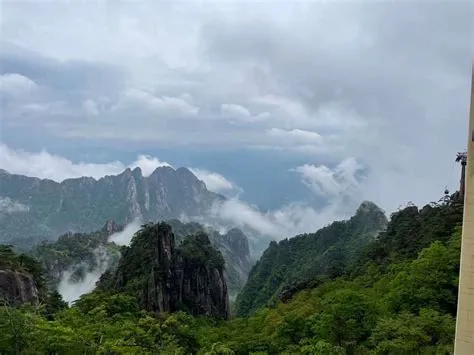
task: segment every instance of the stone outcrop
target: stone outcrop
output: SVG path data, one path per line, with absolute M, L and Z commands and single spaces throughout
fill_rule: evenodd
M 37 286 L 32 275 L 23 272 L 7 269 L 0 269 L 0 299 L 5 301 L 11 305 L 18 305 L 26 303 L 31 303 L 37 305 L 39 302 L 39 294 Z
M 130 246 L 124 252 L 114 276 L 111 285 L 115 290 L 128 292 L 136 296 L 141 307 L 146 310 L 159 313 L 172 312 L 183 310 L 195 315 L 204 315 L 224 319 L 229 318 L 229 304 L 227 287 L 224 275 L 224 260 L 220 252 L 212 246 L 207 235 L 202 232 L 186 237 L 179 247 L 175 247 L 175 238 L 170 226 L 165 223 L 159 223 L 149 225 L 136 234 Z

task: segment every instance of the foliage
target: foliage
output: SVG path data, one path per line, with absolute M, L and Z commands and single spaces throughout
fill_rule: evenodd
M 457 290 L 459 266 L 461 208 L 449 203 L 419 210 L 409 207 L 393 215 L 386 232 L 382 233 L 348 264 L 341 276 L 323 279 L 297 292 L 286 302 L 277 302 L 272 308 L 259 308 L 250 317 L 234 319 L 230 321 L 218 321 L 203 317 L 196 317 L 180 312 L 159 317 L 140 310 L 135 298 L 123 293 L 111 293 L 106 290 L 99 290 L 80 298 L 73 307 L 56 311 L 53 318 L 48 319 L 37 309 L 30 307 L 14 308 L 0 307 L 0 354 L 11 350 L 27 354 L 46 353 L 158 354 L 335 354 L 451 354 L 454 335 Z M 142 247 L 139 258 L 133 266 L 140 269 L 140 260 L 146 257 L 147 249 Z M 185 248 L 187 253 L 194 250 L 192 244 Z M 280 261 L 286 257 L 281 253 Z
M 65 271 L 71 271 L 73 280 L 77 282 L 82 280 L 86 272 L 91 272 L 101 267 L 99 264 L 102 260 L 97 255 L 99 251 L 105 255 L 107 259 L 107 267 L 114 269 L 118 263 L 120 255 L 120 247 L 112 242 L 108 242 L 108 238 L 110 234 L 105 227 L 100 230 L 95 232 L 86 234 L 82 233 L 70 233 L 60 236 L 57 241 L 51 242 L 45 241 L 34 247 L 28 254 L 39 260 L 45 272 L 45 276 L 51 289 L 56 288 L 59 282 L 61 277 Z
M 278 243 L 272 242 L 257 263 L 250 272 L 248 281 L 242 292 L 237 299 L 237 315 L 242 316 L 251 314 L 260 307 L 270 305 L 278 299 L 279 293 L 285 288 L 289 288 L 296 283 L 309 280 L 319 276 L 326 275 L 330 277 L 336 277 L 343 274 L 347 265 L 352 262 L 355 255 L 360 249 L 372 240 L 379 231 L 385 228 L 387 221 L 383 211 L 374 204 L 366 201 L 360 206 L 355 215 L 349 221 L 338 221 L 311 234 L 306 234 L 283 240 Z

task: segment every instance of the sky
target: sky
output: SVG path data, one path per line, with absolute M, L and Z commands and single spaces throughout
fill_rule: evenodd
M 232 198 L 218 214 L 236 223 L 252 224 L 274 236 L 310 231 L 330 221 L 350 215 L 363 200 L 372 200 L 389 213 L 410 201 L 420 205 L 440 199 L 446 186 L 455 191 L 459 180 L 459 168 L 454 161 L 455 155 L 466 147 L 472 60 L 474 51 L 474 2 L 465 0 L 443 1 L 273 1 L 73 1 L 0 1 L 0 167 L 10 172 L 58 180 L 85 175 L 97 178 L 139 165 L 146 175 L 158 166 L 189 167 L 210 189 Z

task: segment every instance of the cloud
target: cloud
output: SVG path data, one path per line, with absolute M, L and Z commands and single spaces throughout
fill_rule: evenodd
M 331 169 L 324 165 L 318 166 L 306 164 L 292 170 L 300 174 L 301 174 L 302 180 L 315 194 L 327 197 L 333 197 L 343 195 L 352 194 L 354 190 L 358 190 L 360 187 L 360 181 L 358 181 L 356 175 L 362 168 L 354 158 L 347 158 L 333 169 Z
M 136 160 L 136 161 L 129 165 L 130 168 L 133 169 L 139 166 L 142 171 L 143 176 L 147 176 L 151 175 L 156 168 L 161 167 L 167 166 L 172 167 L 169 163 L 160 161 L 158 158 L 147 155 L 139 155 Z
M 100 277 L 108 268 L 110 264 L 110 257 L 105 248 L 106 247 L 100 246 L 93 251 L 96 266 L 92 271 L 88 271 L 90 266 L 84 263 L 73 265 L 61 275 L 61 279 L 58 287 L 58 291 L 62 296 L 64 300 L 70 304 L 79 299 L 81 295 L 89 293 L 93 291 L 97 282 L 99 281 Z M 86 270 L 83 278 L 77 281 L 73 280 L 72 277 L 78 268 Z
M 252 115 L 248 109 L 240 105 L 234 104 L 221 104 L 221 112 L 224 117 L 228 117 L 231 119 L 235 119 L 239 121 L 250 123 L 252 122 L 256 122 L 268 119 L 271 115 L 267 112 L 264 112 L 257 115 Z
M 138 167 L 141 169 L 143 176 L 150 176 L 156 168 L 165 166 L 174 167 L 169 164 L 149 155 L 138 155 L 135 161 L 129 164 L 118 161 L 106 163 L 87 163 L 81 162 L 75 163 L 63 157 L 51 154 L 44 150 L 36 153 L 10 149 L 7 145 L 0 143 L 0 168 L 6 170 L 11 173 L 50 179 L 59 182 L 69 178 L 75 178 L 85 176 L 92 177 L 96 179 L 109 175 L 116 175 L 121 173 L 127 168 L 134 169 Z M 242 189 L 218 173 L 199 168 L 192 168 L 191 170 L 198 178 L 204 182 L 209 190 L 219 193 L 234 195 L 242 192 Z
M 8 197 L 0 197 L 0 213 L 4 213 L 11 214 L 9 213 L 27 212 L 29 211 L 29 207 L 25 205 L 13 200 Z
M 29 78 L 23 75 L 15 73 L 8 73 L 6 74 L 0 75 L 0 92 L 4 95 L 11 95 L 15 97 L 27 94 L 35 90 L 37 86 L 35 82 Z
M 299 129 L 294 129 L 288 130 L 276 128 L 272 128 L 267 131 L 268 135 L 277 139 L 286 141 L 293 145 L 308 144 L 313 145 L 318 145 L 322 143 L 322 137 L 318 133 Z
M 326 165 L 330 171 L 315 171 L 335 182 L 331 163 L 352 157 L 367 170 L 362 192 L 389 210 L 408 200 L 420 203 L 429 201 L 448 185 L 457 185 L 453 155 L 465 146 L 473 43 L 472 24 L 474 9 L 468 1 L 422 2 L 341 1 L 337 2 L 253 3 L 232 1 L 206 3 L 205 7 L 195 2 L 182 3 L 177 7 L 166 2 L 141 1 L 139 7 L 129 2 L 102 4 L 50 1 L 46 3 L 10 2 L 3 6 L 0 75 L 16 74 L 16 85 L 22 90 L 35 82 L 35 95 L 1 97 L 2 136 L 27 150 L 41 140 L 72 148 L 78 142 L 99 146 L 124 144 L 135 150 L 146 144 L 158 149 L 178 149 L 201 152 L 209 159 L 223 150 L 259 155 L 264 150 L 270 160 L 285 158 L 266 174 L 265 184 L 271 184 L 271 176 L 287 173 L 289 167 L 300 167 L 299 172 L 313 188 L 330 188 L 331 184 L 309 183 L 310 166 Z M 247 174 L 247 159 L 242 158 L 234 167 L 236 173 Z M 114 171 L 114 167 L 89 167 L 89 175 Z M 56 175 L 42 166 L 34 169 L 48 176 Z M 76 174 L 76 170 L 69 169 L 58 178 Z M 27 131 L 43 133 L 32 137 Z
M 100 112 L 98 106 L 93 100 L 89 99 L 88 99 L 83 102 L 83 107 L 86 114 L 90 115 L 95 116 L 99 115 Z
M 128 167 L 132 169 L 136 167 L 140 167 L 144 176 L 148 176 L 157 168 L 161 166 L 171 166 L 170 164 L 161 161 L 156 158 L 145 155 L 139 155 L 135 161 L 128 165 L 118 161 L 106 163 L 87 163 L 81 162 L 75 163 L 61 156 L 51 154 L 44 150 L 40 152 L 29 152 L 11 149 L 7 145 L 0 143 L 0 168 L 6 170 L 11 173 L 50 179 L 59 182 L 69 178 L 75 178 L 85 176 L 97 179 L 109 175 L 115 175 L 121 173 Z
M 193 116 L 199 113 L 199 108 L 192 104 L 190 96 L 185 94 L 181 98 L 177 97 L 164 96 L 162 97 L 157 97 L 150 93 L 143 90 L 135 89 L 128 89 L 123 94 L 123 98 L 113 110 L 117 110 L 123 105 L 134 105 L 143 106 L 147 108 L 158 112 L 159 113 L 172 113 Z
M 110 236 L 108 240 L 109 242 L 113 242 L 119 245 L 129 245 L 135 233 L 139 230 L 140 230 L 142 222 L 140 220 L 136 219 L 135 220 L 126 225 L 122 231 L 118 232 L 115 233 Z
M 304 203 L 291 203 L 274 210 L 264 212 L 260 210 L 255 206 L 250 205 L 236 198 L 215 205 L 210 212 L 210 218 L 212 218 L 215 228 L 223 227 L 221 225 L 237 226 L 254 238 L 254 243 L 260 244 L 259 240 L 262 236 L 269 238 L 278 240 L 303 233 L 314 232 L 333 221 L 340 220 L 350 217 L 357 207 L 354 205 L 349 206 L 341 204 L 341 200 L 334 200 L 329 202 L 319 209 Z M 260 245 L 256 248 L 265 248 L 267 245 Z
M 215 172 L 211 172 L 204 169 L 193 168 L 189 170 L 191 170 L 194 175 L 205 183 L 207 188 L 211 191 L 218 193 L 222 193 L 226 194 L 234 192 L 243 192 L 240 188 L 233 183 L 228 180 L 223 176 Z

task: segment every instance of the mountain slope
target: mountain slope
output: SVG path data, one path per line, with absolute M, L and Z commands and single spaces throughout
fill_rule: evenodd
M 226 283 L 223 275 L 224 267 L 224 260 L 220 252 L 212 246 L 207 235 L 202 232 L 187 236 L 179 246 L 175 246 L 175 238 L 171 226 L 165 223 L 144 225 L 134 236 L 129 247 L 125 247 L 117 269 L 113 276 L 108 279 L 102 278 L 100 289 L 112 289 L 116 291 L 128 293 L 136 297 L 141 307 L 147 311 L 156 312 L 161 314 L 183 310 L 195 315 L 205 315 L 225 319 L 229 318 L 229 303 Z
M 376 236 L 378 232 L 385 228 L 387 220 L 382 210 L 374 204 L 366 201 L 361 204 L 356 213 L 350 220 L 334 222 L 330 225 L 321 229 L 315 233 L 302 235 L 280 241 L 279 243 L 271 242 L 268 248 L 250 272 L 247 284 L 237 299 L 237 312 L 239 316 L 249 315 L 259 308 L 268 304 L 269 301 L 277 299 L 279 293 L 284 287 L 322 275 L 333 277 L 340 275 L 356 253 Z
M 139 309 L 135 297 L 126 292 L 109 292 L 100 289 L 83 297 L 69 309 L 61 310 L 55 298 L 47 317 L 40 309 L 0 307 L 0 353 L 57 353 L 230 354 L 240 355 L 263 354 L 453 354 L 458 285 L 462 214 L 462 204 L 454 198 L 437 205 L 428 205 L 420 209 L 410 206 L 392 214 L 388 227 L 374 239 L 348 264 L 342 277 L 320 280 L 319 284 L 297 292 L 288 301 L 276 303 L 275 307 L 259 309 L 253 316 L 218 322 L 209 318 L 178 312 L 157 317 Z M 149 256 L 134 252 L 127 259 L 136 266 L 129 265 L 126 269 L 140 278 L 150 278 L 149 266 L 160 258 L 153 257 L 155 249 L 145 242 L 140 250 Z M 204 239 L 193 238 L 183 251 L 197 266 L 215 258 L 215 254 Z M 222 262 L 217 257 L 211 264 L 218 265 Z M 114 275 L 109 275 L 103 282 L 114 279 Z
M 170 167 L 159 167 L 148 177 L 143 176 L 140 168 L 128 169 L 116 176 L 107 176 L 98 180 L 88 177 L 64 180 L 60 183 L 49 180 L 16 175 L 0 169 L 0 242 L 8 242 L 16 245 L 29 243 L 33 240 L 50 239 L 67 232 L 91 232 L 101 228 L 105 220 L 111 219 L 120 224 L 125 224 L 136 218 L 140 218 L 144 222 L 187 216 L 198 216 L 208 209 L 215 200 L 224 200 L 222 196 L 208 191 L 204 183 L 197 178 L 191 171 L 185 168 L 174 169 Z
M 87 273 L 93 273 L 98 275 L 108 268 L 116 269 L 120 255 L 120 247 L 109 240 L 112 233 L 123 231 L 123 227 L 109 220 L 102 229 L 91 233 L 71 233 L 63 235 L 53 242 L 43 242 L 33 248 L 28 253 L 40 261 L 43 267 L 50 286 L 56 288 L 60 281 L 75 283 L 82 282 L 85 278 Z M 235 298 L 237 294 L 244 286 L 251 267 L 249 247 L 247 237 L 238 229 L 232 229 L 223 235 L 210 228 L 206 228 L 200 224 L 195 222 L 183 223 L 177 219 L 166 221 L 172 228 L 177 246 L 189 235 L 205 232 L 209 237 L 211 244 L 222 253 L 225 263 L 224 275 L 226 280 L 231 298 Z M 69 275 L 68 280 L 63 280 L 65 275 Z

